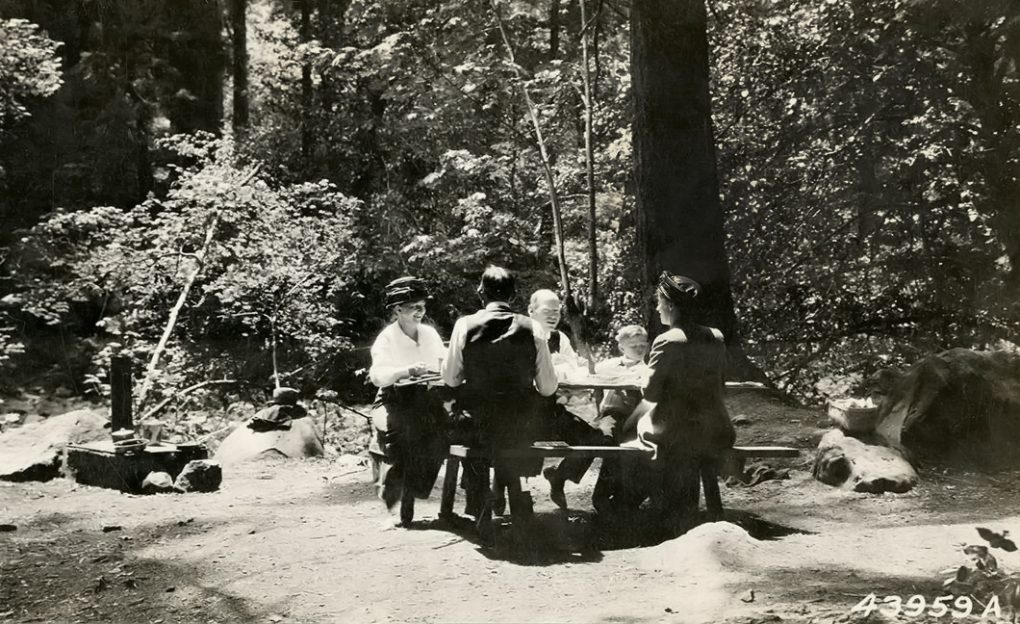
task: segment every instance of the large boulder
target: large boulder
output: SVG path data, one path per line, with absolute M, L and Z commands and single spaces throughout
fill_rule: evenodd
M 941 465 L 963 464 L 989 468 L 1020 465 L 1020 454 L 1016 450 L 1020 444 L 1020 355 L 1003 351 L 980 352 L 964 349 L 954 349 L 922 359 L 891 385 L 880 407 L 879 421 L 876 431 L 887 444 L 904 450 L 908 458 Z
M 240 424 L 219 446 L 214 456 L 215 460 L 226 466 L 260 458 L 285 456 L 295 458 L 319 457 L 324 455 L 323 445 L 311 419 L 306 417 L 290 421 L 290 428 L 285 430 L 276 430 L 257 432 L 247 426 L 247 421 Z
M 909 462 L 895 449 L 879 444 L 872 444 L 857 438 L 848 436 L 839 430 L 834 429 L 822 437 L 817 452 L 813 469 L 814 476 L 820 481 L 829 485 L 846 487 L 854 491 L 871 493 L 894 492 L 900 493 L 908 491 L 917 483 L 918 475 Z
M 0 479 L 11 481 L 45 481 L 59 476 L 64 449 L 69 444 L 79 444 L 109 439 L 110 433 L 106 427 L 108 420 L 102 411 L 88 409 L 82 409 L 51 417 L 7 431 L 0 435 Z

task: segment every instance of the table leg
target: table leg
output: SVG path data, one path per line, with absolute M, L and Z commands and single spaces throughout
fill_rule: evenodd
M 718 473 L 717 462 L 714 460 L 702 460 L 700 467 L 701 478 L 705 496 L 706 508 L 710 520 L 715 521 L 721 520 L 723 516 L 723 509 L 718 481 Z
M 440 517 L 448 517 L 454 515 L 453 509 L 456 495 L 458 475 L 460 464 L 460 458 L 452 456 L 447 457 L 440 511 Z

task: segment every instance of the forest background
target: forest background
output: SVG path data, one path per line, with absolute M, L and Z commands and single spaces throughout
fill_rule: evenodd
M 359 372 L 368 363 L 366 348 L 386 320 L 381 286 L 401 274 L 419 275 L 434 287 L 430 318 L 446 336 L 457 316 L 478 306 L 473 290 L 486 263 L 505 265 L 521 275 L 523 292 L 560 283 L 548 180 L 522 88 L 528 92 L 542 132 L 562 213 L 566 265 L 575 291 L 591 294 L 590 235 L 597 241 L 598 295 L 585 305 L 591 340 L 607 350 L 616 326 L 648 319 L 634 202 L 629 7 L 621 0 L 300 0 L 0 0 L 0 358 L 0 392 L 61 387 L 75 395 L 106 396 L 110 355 L 127 354 L 142 368 L 162 352 L 142 395 L 152 401 L 211 380 L 264 393 L 276 368 L 282 383 L 360 401 L 370 394 Z M 1011 1 L 877 0 L 872 2 L 711 0 L 708 5 L 713 120 L 732 289 L 744 350 L 774 386 L 805 402 L 857 392 L 873 373 L 949 347 L 1014 348 L 1020 320 L 1020 185 L 1016 176 L 1020 146 L 1020 4 Z M 586 135 L 591 144 L 594 185 L 587 182 Z M 515 55 L 511 61 L 499 27 L 501 20 Z M 180 310 L 169 336 L 163 334 L 173 310 Z

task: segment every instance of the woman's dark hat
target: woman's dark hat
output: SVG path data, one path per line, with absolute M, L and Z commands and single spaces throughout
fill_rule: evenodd
M 384 289 L 385 303 L 387 308 L 397 305 L 410 302 L 430 299 L 428 291 L 423 281 L 414 277 L 401 277 L 389 283 Z
M 657 291 L 666 298 L 674 303 L 687 303 L 692 301 L 700 295 L 701 287 L 696 281 L 681 275 L 671 275 L 664 271 L 661 275 L 659 279 Z
M 296 405 L 299 394 L 296 389 L 287 387 L 279 387 L 274 390 L 271 403 L 277 405 Z

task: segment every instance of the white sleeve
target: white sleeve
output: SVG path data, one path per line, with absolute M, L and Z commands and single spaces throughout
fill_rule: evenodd
M 369 372 L 371 382 L 378 387 L 386 387 L 391 385 L 407 375 L 407 367 L 399 364 L 397 355 L 384 329 L 372 345 L 371 354 L 372 363 Z
M 462 353 L 466 340 L 466 332 L 464 319 L 458 319 L 453 328 L 441 373 L 445 383 L 451 387 L 456 387 L 464 383 L 463 366 L 463 357 Z

